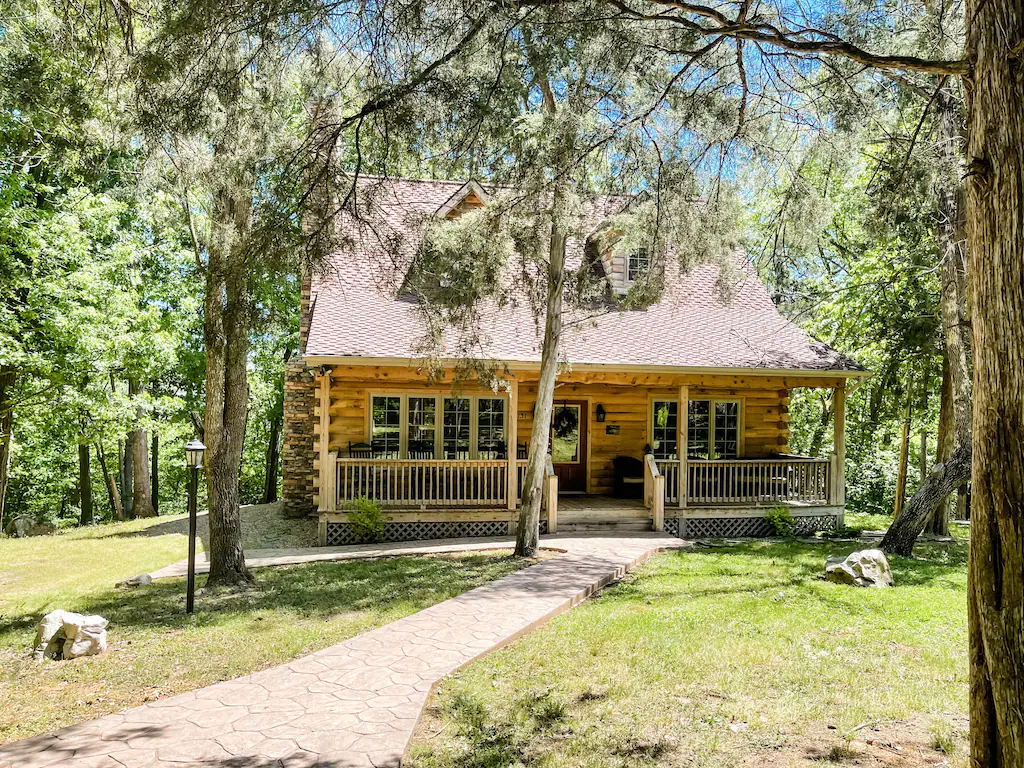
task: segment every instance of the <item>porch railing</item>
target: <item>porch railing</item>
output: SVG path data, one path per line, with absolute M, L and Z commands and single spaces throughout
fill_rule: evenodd
M 788 457 L 775 459 L 702 460 L 688 459 L 686 463 L 686 504 L 703 505 L 724 505 L 734 504 L 769 505 L 777 503 L 831 504 L 835 495 L 833 484 L 833 458 Z M 665 500 L 668 505 L 679 505 L 680 461 L 659 459 L 657 464 L 665 478 Z
M 347 502 L 363 497 L 374 501 L 384 506 L 415 507 L 505 507 L 508 500 L 508 464 L 506 460 L 418 460 L 337 458 L 336 491 L 340 509 Z
M 328 499 L 336 498 L 335 509 L 342 509 L 347 502 L 364 497 L 388 507 L 427 508 L 431 507 L 512 508 L 521 494 L 527 462 L 516 459 L 515 488 L 509 489 L 509 465 L 507 460 L 373 459 L 343 458 L 331 453 L 337 471 L 326 480 L 334 486 L 321 489 Z M 775 459 L 687 460 L 685 466 L 686 505 L 743 505 L 768 506 L 778 503 L 825 505 L 838 503 L 836 459 L 788 457 Z M 683 473 L 681 461 L 648 457 L 644 461 L 645 500 L 653 512 L 652 489 L 659 488 L 663 506 L 679 506 L 680 483 Z M 550 521 L 557 513 L 557 477 L 550 466 L 545 466 L 544 505 Z M 509 491 L 515 494 L 510 503 Z

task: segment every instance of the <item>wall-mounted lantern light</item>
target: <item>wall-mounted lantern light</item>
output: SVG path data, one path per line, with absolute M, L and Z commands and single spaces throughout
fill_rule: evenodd
M 606 413 L 605 409 L 602 404 L 596 404 L 595 413 L 597 422 L 604 422 L 606 419 Z

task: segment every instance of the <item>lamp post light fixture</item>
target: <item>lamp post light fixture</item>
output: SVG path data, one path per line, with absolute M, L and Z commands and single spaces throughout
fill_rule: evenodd
M 203 456 L 207 446 L 197 439 L 192 439 L 185 447 L 186 461 L 188 472 L 188 499 L 189 533 L 188 569 L 186 604 L 186 614 L 194 613 L 195 569 L 197 510 L 198 474 L 203 464 Z

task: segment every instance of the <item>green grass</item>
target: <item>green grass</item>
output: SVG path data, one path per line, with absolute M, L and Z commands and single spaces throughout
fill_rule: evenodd
M 434 719 L 420 728 L 411 764 L 423 768 L 506 766 L 782 766 L 843 764 L 852 753 L 872 767 L 870 752 L 889 728 L 902 728 L 898 738 L 911 740 L 939 761 L 946 756 L 930 750 L 953 751 L 966 709 L 966 548 L 963 544 L 921 545 L 919 559 L 895 558 L 891 561 L 897 586 L 888 590 L 859 589 L 820 581 L 826 556 L 858 549 L 852 542 L 812 544 L 754 542 L 725 548 L 697 549 L 658 556 L 626 580 L 501 652 L 477 662 L 443 685 L 435 700 Z M 907 756 L 920 750 L 903 750 L 904 766 L 926 765 Z
M 114 581 L 170 563 L 185 554 L 182 535 L 159 528 L 165 521 L 138 521 L 25 540 L 0 538 L 0 744 L 281 663 L 410 614 L 524 566 L 506 552 L 316 564 L 258 570 L 252 589 L 198 595 L 196 615 L 184 616 L 184 579 L 161 580 L 152 586 L 133 590 L 114 589 Z M 108 653 L 94 658 L 38 664 L 28 657 L 39 615 L 58 607 L 108 617 Z

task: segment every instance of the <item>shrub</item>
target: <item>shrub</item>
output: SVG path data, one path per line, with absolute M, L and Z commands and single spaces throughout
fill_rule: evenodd
M 767 512 L 765 519 L 771 527 L 776 535 L 784 537 L 792 536 L 795 530 L 795 523 L 789 508 L 781 505 L 777 505 Z
M 377 543 L 383 539 L 385 530 L 385 521 L 379 505 L 367 498 L 358 498 L 350 503 L 348 511 L 348 521 L 352 526 L 355 533 L 362 538 Z

